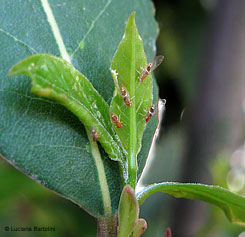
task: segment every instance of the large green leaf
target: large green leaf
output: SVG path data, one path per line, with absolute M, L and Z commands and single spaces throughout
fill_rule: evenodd
M 135 13 L 132 13 L 128 21 L 124 36 L 113 58 L 111 68 L 112 74 L 114 79 L 115 87 L 114 95 L 110 107 L 110 112 L 115 114 L 120 121 L 121 127 L 119 128 L 115 125 L 116 132 L 123 146 L 127 152 L 129 172 L 129 184 L 135 189 L 137 172 L 137 155 L 141 147 L 141 142 L 146 123 L 145 120 L 146 112 L 152 104 L 152 80 L 151 75 L 148 75 L 144 82 L 140 82 L 140 75 L 147 62 L 143 47 L 143 43 L 138 33 L 134 18 Z
M 180 183 L 164 182 L 166 183 L 153 184 L 146 187 L 136 195 L 140 205 L 147 197 L 156 192 L 162 192 L 173 196 L 178 198 L 182 198 L 193 199 L 202 201 L 213 204 L 223 209 L 226 215 L 231 222 L 245 225 L 245 197 L 234 193 L 230 191 L 217 186 L 207 185 L 202 184 Z
M 31 81 L 25 76 L 9 78 L 6 73 L 16 63 L 24 58 L 33 54 L 47 53 L 62 57 L 67 61 L 72 63 L 78 70 L 84 74 L 107 103 L 110 103 L 114 89 L 113 81 L 110 70 L 111 61 L 124 32 L 125 24 L 131 12 L 136 11 L 136 22 L 144 44 L 145 51 L 149 62 L 154 58 L 155 50 L 156 24 L 154 20 L 151 1 L 129 0 L 124 1 L 114 0 L 96 0 L 92 1 L 80 0 L 67 1 L 63 3 L 55 1 L 17 1 L 0 1 L 0 49 L 1 55 L 0 78 L 0 153 L 6 160 L 20 169 L 35 180 L 50 189 L 55 191 L 83 207 L 94 216 L 104 215 L 106 207 L 104 200 L 105 196 L 111 203 L 111 209 L 113 213 L 117 211 L 122 185 L 119 175 L 118 163 L 110 160 L 102 148 L 89 141 L 86 131 L 81 123 L 73 114 L 57 103 L 39 97 L 30 93 Z M 139 163 L 139 176 L 143 168 L 149 150 L 150 144 L 156 125 L 156 117 L 154 117 L 145 130 L 142 149 L 138 157 Z M 102 162 L 95 158 L 99 153 L 102 157 Z M 155 86 L 153 97 L 157 97 L 157 90 Z M 106 183 L 101 190 L 101 180 Z M 100 166 L 102 169 L 102 173 L 98 171 Z

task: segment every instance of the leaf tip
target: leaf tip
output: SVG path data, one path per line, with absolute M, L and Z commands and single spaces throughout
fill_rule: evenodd
M 126 185 L 124 188 L 124 191 L 131 196 L 134 196 L 134 192 L 133 187 L 132 189 L 130 185 Z
M 130 16 L 135 17 L 136 11 L 133 11 Z
M 129 17 L 128 21 L 128 25 L 132 25 L 131 24 L 135 25 L 135 16 L 136 12 L 134 10 Z
M 13 76 L 17 75 L 17 74 L 14 69 L 15 68 L 15 64 L 14 66 L 12 66 L 9 70 L 7 74 L 9 76 Z
M 136 198 L 134 189 L 129 185 L 126 185 L 123 190 L 122 192 L 122 196 L 124 193 L 125 198 L 126 196 L 132 201 L 130 202 L 134 203 L 134 205 L 138 207 L 138 202 Z
M 143 219 L 141 218 L 137 220 L 135 226 L 133 236 L 135 237 L 139 237 L 144 233 L 147 228 L 147 224 L 146 220 Z
M 136 12 L 134 10 L 134 13 L 133 11 L 129 17 L 128 21 L 131 21 L 129 20 L 134 21 L 135 21 L 135 16 Z

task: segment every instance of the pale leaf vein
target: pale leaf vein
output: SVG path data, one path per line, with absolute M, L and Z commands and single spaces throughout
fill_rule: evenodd
M 41 0 L 42 5 L 46 15 L 47 15 L 47 18 L 52 30 L 54 36 L 57 44 L 59 48 L 62 58 L 68 62 L 71 63 L 71 60 L 69 55 L 64 44 L 63 39 L 59 30 L 59 28 L 57 24 L 51 8 L 49 4 L 48 0 Z
M 83 38 L 80 42 L 77 47 L 72 54 L 71 57 L 71 59 L 78 50 L 79 50 L 80 44 L 84 41 L 95 26 L 95 24 L 104 13 L 110 5 L 112 1 L 113 0 L 109 0 L 105 5 L 102 10 L 101 10 L 97 16 L 92 22 L 89 29 L 88 30 L 85 34 Z
M 33 53 L 37 53 L 39 52 L 32 47 L 23 41 L 19 39 L 7 31 L 3 30 L 5 29 L 0 28 L 0 32 L 4 33 L 6 35 L 11 38 L 15 41 L 21 44 L 29 49 L 29 50 L 35 52 Z

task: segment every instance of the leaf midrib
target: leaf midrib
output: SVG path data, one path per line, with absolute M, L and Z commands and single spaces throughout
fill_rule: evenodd
M 64 43 L 63 39 L 59 30 L 59 28 L 57 24 L 51 8 L 49 4 L 48 0 L 41 0 L 41 3 L 43 7 L 45 13 L 47 17 L 48 21 L 50 25 L 55 39 L 62 57 L 65 60 L 70 63 L 71 63 L 71 60 Z
M 136 69 L 135 54 L 135 31 L 133 27 L 131 27 L 131 33 L 132 37 L 131 46 L 132 48 L 131 53 L 132 51 L 131 57 L 130 84 L 129 93 L 133 101 L 132 102 L 130 107 L 129 108 L 130 112 L 130 116 L 129 121 L 130 121 L 129 138 L 129 146 L 128 144 L 129 150 L 128 160 L 129 166 L 129 173 L 130 177 L 129 178 L 130 186 L 134 189 L 135 189 L 136 183 L 137 167 L 136 152 L 136 135 L 137 137 L 136 131 L 137 133 L 136 128 L 135 99 L 135 73 Z

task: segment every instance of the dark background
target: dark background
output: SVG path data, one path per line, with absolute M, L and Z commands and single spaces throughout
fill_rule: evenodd
M 147 171 L 143 180 L 144 184 L 162 181 L 196 182 L 219 185 L 245 195 L 245 181 L 244 124 L 245 73 L 244 69 L 245 61 L 245 2 L 241 0 L 202 0 L 198 1 L 188 0 L 166 0 L 164 1 L 155 1 L 156 11 L 156 18 L 159 23 L 160 33 L 157 43 L 158 53 L 165 56 L 165 60 L 155 74 L 160 90 L 160 97 L 167 100 L 165 116 L 162 122 L 160 137 L 156 145 L 155 152 L 149 170 L 154 170 L 153 174 Z M 146 232 L 145 236 L 162 236 L 164 226 L 170 226 L 174 236 L 238 236 L 241 231 L 245 229 L 230 225 L 218 208 L 196 201 L 174 199 L 162 194 L 156 194 L 152 199 L 144 202 L 141 214 L 152 222 L 156 232 Z
M 163 0 L 154 2 L 156 9 L 156 18 L 159 23 L 160 32 L 157 43 L 158 53 L 165 56 L 164 62 L 155 72 L 160 91 L 160 98 L 167 100 L 165 113 L 161 125 L 160 134 L 152 153 L 141 183 L 146 184 L 165 181 L 196 182 L 219 185 L 241 194 L 245 194 L 245 147 L 244 143 L 245 119 L 245 43 L 244 0 Z M 57 228 L 55 232 L 35 233 L 35 236 L 96 236 L 96 225 L 95 220 L 69 201 L 61 198 L 40 186 L 4 162 L 0 159 L 0 182 L 3 192 L 0 196 L 0 226 L 7 226 L 10 222 L 14 226 L 48 226 Z M 174 237 L 208 236 L 213 237 L 230 237 L 237 236 L 245 230 L 242 226 L 231 225 L 221 210 L 216 207 L 201 202 L 178 199 L 162 194 L 155 194 L 143 203 L 140 215 L 148 221 L 148 229 L 143 236 L 163 236 L 166 227 L 171 226 Z M 33 232 L 25 232 L 25 236 L 33 236 Z

